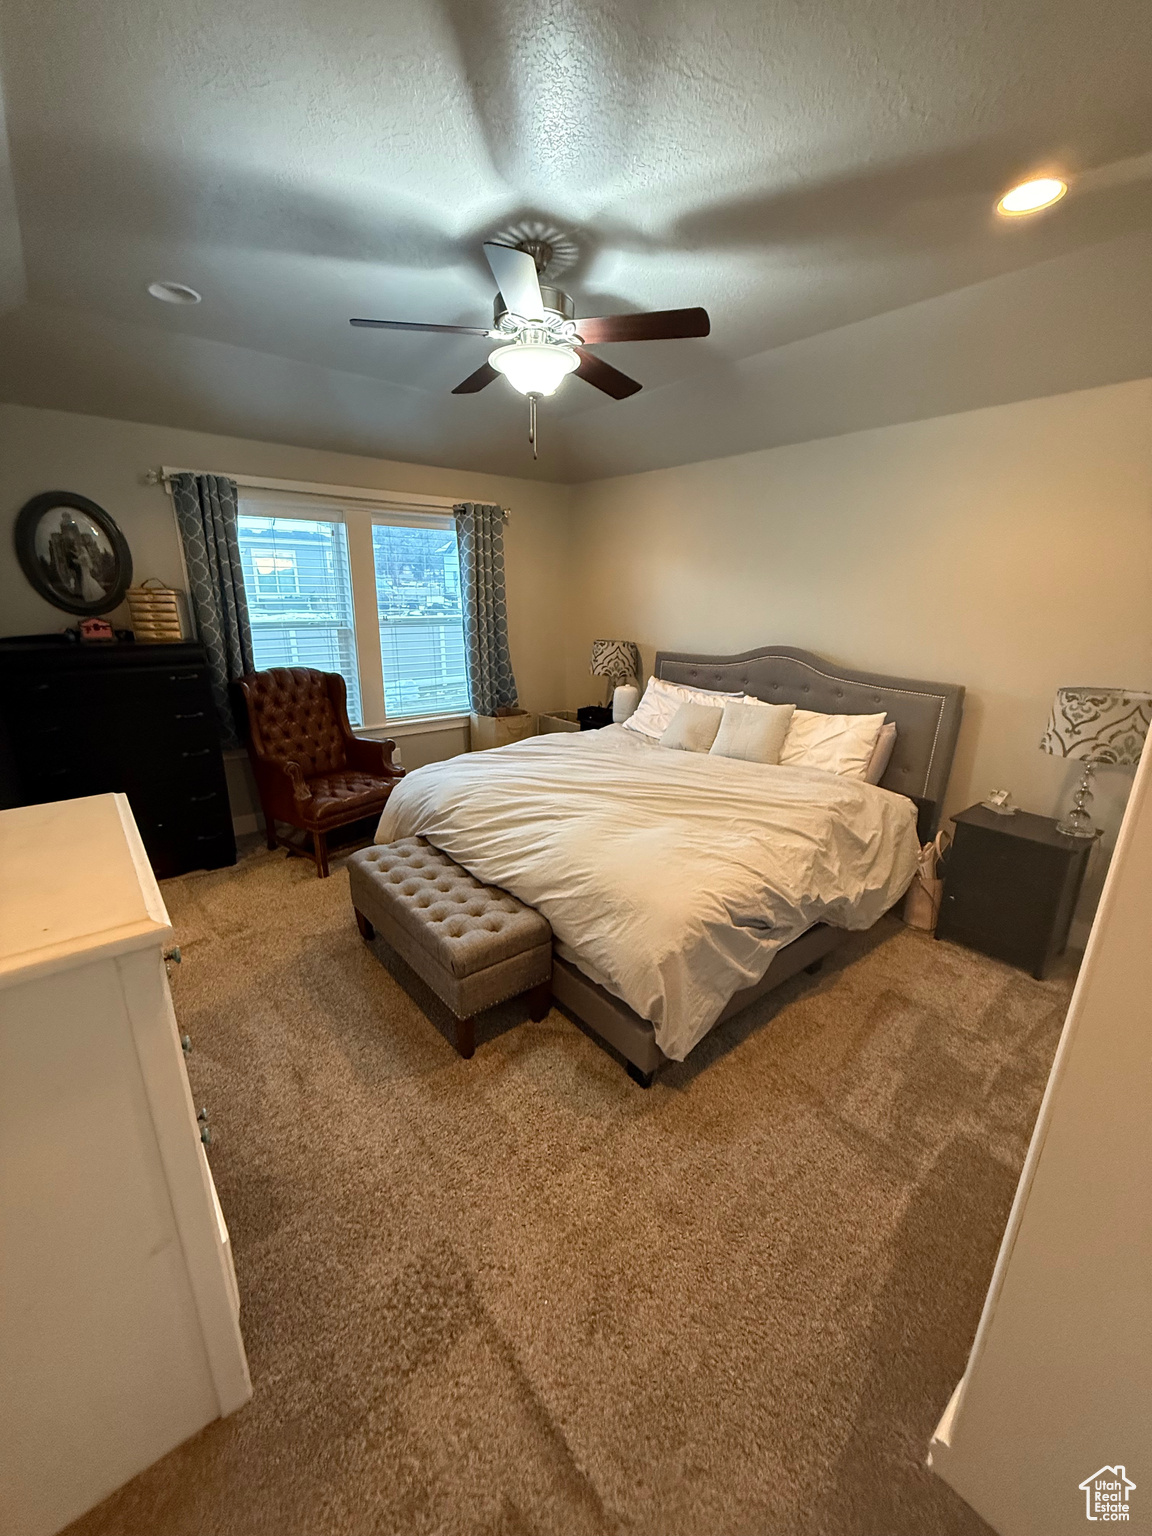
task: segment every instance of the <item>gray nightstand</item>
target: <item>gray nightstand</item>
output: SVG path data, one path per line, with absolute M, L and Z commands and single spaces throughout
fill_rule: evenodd
M 955 816 L 955 839 L 950 850 L 936 938 L 957 942 L 1023 968 L 1042 980 L 1066 946 L 1070 924 L 1095 839 L 1072 838 L 1056 831 L 1056 820 L 1021 811 L 1006 817 L 977 804 Z

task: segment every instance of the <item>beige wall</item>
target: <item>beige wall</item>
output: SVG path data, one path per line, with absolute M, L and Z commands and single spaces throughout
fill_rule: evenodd
M 568 657 L 569 697 L 583 702 L 596 691 L 587 673 L 588 645 L 597 634 L 637 639 L 648 667 L 657 648 L 729 653 L 772 642 L 802 646 L 848 666 L 963 684 L 968 689 L 964 723 L 947 801 L 949 811 L 974 802 L 994 787 L 1007 786 L 1024 808 L 1051 815 L 1065 802 L 1075 770 L 1036 749 L 1058 684 L 1113 683 L 1152 688 L 1152 379 L 856 433 L 576 487 L 573 508 L 574 593 Z M 1115 769 L 1098 774 L 1097 816 L 1113 838 L 1131 774 Z
M 20 507 L 30 497 L 47 489 L 68 489 L 86 495 L 112 513 L 132 549 L 136 580 L 155 576 L 176 587 L 184 586 L 170 498 L 163 487 L 145 484 L 144 472 L 161 464 L 282 479 L 500 502 L 514 511 L 506 532 L 510 643 L 522 702 L 532 710 L 554 708 L 564 700 L 564 614 L 569 492 L 566 487 L 462 471 L 433 468 L 0 403 L 0 635 L 57 631 L 76 620 L 45 602 L 27 582 L 14 557 L 11 530 Z M 403 736 L 400 753 L 409 767 L 466 749 L 467 731 L 456 729 Z M 229 762 L 229 778 L 234 810 L 242 821 L 254 810 L 244 763 Z M 114 623 L 127 623 L 126 609 L 110 616 Z

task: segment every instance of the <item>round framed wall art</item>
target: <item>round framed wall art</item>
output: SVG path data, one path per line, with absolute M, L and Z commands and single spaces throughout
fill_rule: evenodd
M 67 612 L 80 615 L 105 614 L 121 604 L 132 578 L 132 559 L 126 540 L 112 517 L 96 503 L 77 493 L 51 490 L 31 498 L 20 511 L 15 526 L 16 553 L 24 573 L 37 591 L 50 603 Z

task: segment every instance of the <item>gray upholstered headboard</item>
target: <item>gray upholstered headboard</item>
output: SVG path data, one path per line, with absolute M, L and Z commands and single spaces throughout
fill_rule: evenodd
M 667 681 L 730 692 L 740 690 L 771 703 L 794 703 L 797 707 L 825 713 L 875 713 L 882 709 L 897 728 L 896 746 L 881 786 L 908 796 L 918 805 L 921 841 L 935 835 L 951 767 L 963 709 L 964 687 L 847 670 L 806 651 L 773 645 L 730 657 L 657 652 L 653 675 Z

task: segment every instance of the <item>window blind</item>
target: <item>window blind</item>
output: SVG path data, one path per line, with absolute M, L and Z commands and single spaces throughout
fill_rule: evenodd
M 391 521 L 373 524 L 373 550 L 386 716 L 396 718 L 468 711 L 469 704 L 457 542 L 455 526 L 408 526 Z
M 238 518 L 238 537 L 257 669 L 282 666 L 302 666 L 341 674 L 346 682 L 349 719 L 353 725 L 361 725 L 363 718 L 354 629 L 354 615 L 346 530 L 342 519 L 285 517 L 242 512 Z

